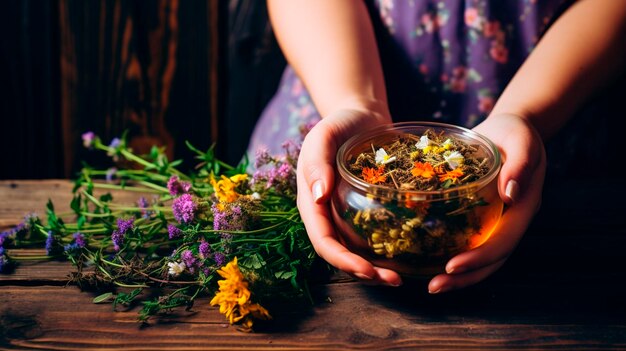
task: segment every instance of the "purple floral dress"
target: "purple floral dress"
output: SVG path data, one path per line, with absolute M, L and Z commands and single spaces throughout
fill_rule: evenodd
M 393 121 L 432 120 L 472 127 L 485 118 L 508 82 L 534 47 L 545 30 L 570 2 L 558 0 L 378 0 L 368 4 L 376 34 L 388 92 L 390 109 Z M 276 94 L 263 112 L 254 130 L 248 150 L 253 155 L 258 148 L 266 148 L 272 153 L 281 153 L 281 144 L 286 140 L 299 138 L 303 126 L 312 124 L 320 119 L 308 93 L 300 80 L 291 68 L 287 66 Z

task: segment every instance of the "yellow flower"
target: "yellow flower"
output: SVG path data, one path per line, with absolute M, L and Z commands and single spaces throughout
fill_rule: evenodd
M 230 177 L 229 179 L 233 182 L 238 184 L 239 183 L 243 181 L 247 180 L 248 176 L 248 174 L 244 174 L 246 173 L 242 174 L 238 174 Z
M 225 279 L 218 281 L 219 291 L 210 302 L 211 306 L 219 305 L 219 311 L 226 316 L 230 324 L 241 323 L 244 327 L 248 329 L 252 327 L 254 318 L 259 319 L 271 319 L 269 312 L 259 304 L 250 302 L 250 291 L 248 288 L 248 283 L 239 269 L 237 263 L 237 257 L 216 272 Z
M 216 181 L 212 175 L 210 180 L 211 184 L 214 188 L 216 196 L 220 202 L 227 202 L 229 203 L 235 201 L 240 196 L 235 190 L 236 186 L 241 182 L 247 179 L 247 174 L 239 174 L 229 178 L 223 175 L 222 175 L 220 180 Z

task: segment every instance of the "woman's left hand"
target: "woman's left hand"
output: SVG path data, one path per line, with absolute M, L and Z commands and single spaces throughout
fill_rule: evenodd
M 438 293 L 470 286 L 483 280 L 502 266 L 518 244 L 540 206 L 546 166 L 546 158 L 544 146 L 539 134 L 526 118 L 510 114 L 500 114 L 491 116 L 473 129 L 495 143 L 501 153 L 503 162 L 498 181 L 499 194 L 505 203 L 504 213 L 491 238 L 482 246 L 460 254 L 450 259 L 445 268 L 446 274 L 437 275 L 430 281 L 428 288 L 430 293 Z

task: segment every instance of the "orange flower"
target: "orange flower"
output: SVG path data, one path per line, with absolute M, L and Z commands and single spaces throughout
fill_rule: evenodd
M 384 166 L 381 166 L 377 168 L 378 169 L 365 167 L 362 170 L 362 176 L 365 181 L 372 184 L 381 183 L 386 181 L 387 176 L 383 174 L 384 170 Z
M 435 172 L 431 164 L 426 162 L 424 163 L 420 162 L 416 162 L 414 163 L 414 167 L 415 168 L 411 169 L 411 173 L 416 177 L 420 176 L 425 178 L 428 179 L 432 177 L 435 173 Z
M 450 171 L 446 172 L 445 174 L 439 175 L 439 182 L 443 182 L 450 179 L 451 181 L 455 183 L 459 180 L 457 179 L 465 174 L 464 173 L 460 167 Z
M 445 165 L 440 165 L 436 167 L 434 167 L 434 169 L 436 174 L 440 175 L 446 173 L 444 166 Z

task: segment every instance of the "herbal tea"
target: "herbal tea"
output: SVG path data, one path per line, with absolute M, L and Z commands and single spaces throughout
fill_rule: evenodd
M 458 127 L 439 124 L 415 123 L 403 123 L 368 133 L 350 140 L 339 150 L 338 161 L 341 178 L 333 198 L 334 215 L 345 245 L 368 256 L 379 265 L 392 268 L 402 273 L 417 275 L 427 275 L 442 270 L 444 262 L 456 254 L 481 245 L 487 240 L 501 215 L 503 204 L 498 194 L 496 176 L 500 166 L 499 154 L 491 142 L 471 131 Z

